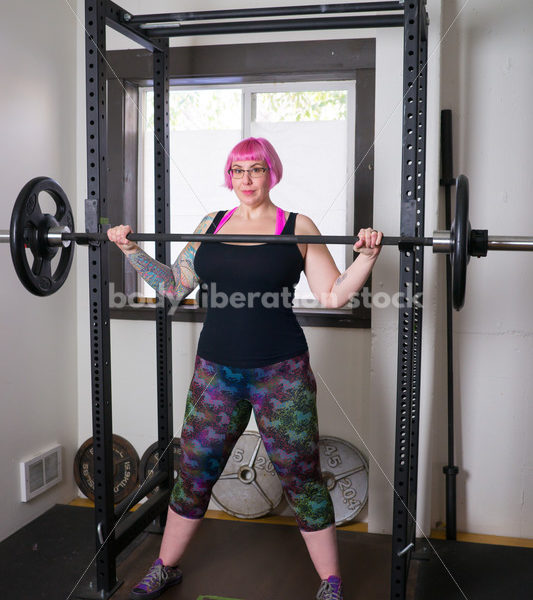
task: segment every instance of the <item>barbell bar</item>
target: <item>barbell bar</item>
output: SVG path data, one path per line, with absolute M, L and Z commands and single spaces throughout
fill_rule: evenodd
M 146 233 L 142 234 L 134 233 L 127 236 L 129 240 L 139 242 L 158 241 L 182 242 L 186 241 L 201 242 L 238 242 L 323 244 L 352 245 L 358 240 L 358 236 L 333 236 L 299 235 L 285 236 L 281 239 L 278 235 L 213 234 L 186 234 L 170 233 L 166 234 Z M 382 246 L 431 246 L 434 253 L 451 253 L 450 246 L 450 232 L 446 230 L 436 230 L 432 237 L 385 236 L 382 240 Z M 66 228 L 50 228 L 46 236 L 49 246 L 61 246 L 68 242 L 74 241 L 77 245 L 87 245 L 93 241 L 104 241 L 108 239 L 106 233 L 81 233 L 71 232 Z M 495 251 L 533 251 L 533 237 L 527 236 L 488 236 L 487 240 L 488 250 Z M 0 230 L 0 243 L 10 243 L 10 230 Z
M 142 234 L 133 233 L 126 236 L 129 240 L 139 242 L 153 241 L 164 242 L 182 242 L 186 241 L 201 242 L 268 243 L 289 244 L 297 243 L 306 244 L 323 244 L 354 245 L 358 240 L 358 236 L 333 236 L 311 235 L 258 235 L 236 234 L 212 234 L 146 233 Z M 104 241 L 108 239 L 106 233 L 86 234 L 63 232 L 58 231 L 48 235 L 48 240 L 54 239 L 52 245 L 61 245 L 66 241 L 73 241 L 79 244 L 87 244 L 93 241 Z M 384 237 L 381 245 L 399 245 L 404 244 L 408 246 L 421 245 L 428 246 L 432 245 L 432 238 L 402 237 Z
M 38 296 L 47 296 L 58 290 L 66 280 L 72 263 L 74 243 L 82 245 L 107 241 L 106 232 L 88 233 L 75 233 L 74 221 L 68 197 L 57 182 L 47 177 L 38 177 L 29 181 L 22 189 L 14 205 L 9 230 L 0 231 L 0 243 L 9 243 L 14 266 L 20 280 L 29 291 Z M 456 193 L 456 212 L 450 231 L 435 231 L 432 237 L 384 236 L 381 243 L 386 246 L 398 246 L 401 251 L 407 251 L 420 246 L 431 246 L 434 252 L 451 254 L 453 299 L 454 308 L 459 311 L 464 303 L 466 284 L 466 271 L 470 256 L 486 256 L 488 250 L 515 251 L 533 251 L 533 237 L 503 236 L 488 236 L 487 230 L 472 230 L 469 221 L 469 192 L 467 176 L 461 175 L 457 178 Z M 352 245 L 360 239 L 356 236 L 290 235 L 252 235 L 153 233 L 132 233 L 128 237 L 131 241 L 186 242 L 198 242 L 312 244 L 331 244 Z M 55 215 L 42 213 L 39 204 L 39 193 L 48 193 L 56 204 Z M 52 272 L 52 260 L 57 254 L 61 250 L 58 263 Z M 27 249 L 34 259 L 30 266 Z
M 238 242 L 323 244 L 352 245 L 359 240 L 357 236 L 331 236 L 301 235 L 283 236 L 282 240 L 277 235 L 213 234 L 179 234 L 175 233 L 163 234 L 150 233 L 140 234 L 133 233 L 127 236 L 129 240 L 138 242 L 155 241 L 181 242 L 185 241 L 202 242 Z M 382 246 L 431 246 L 434 253 L 450 253 L 450 232 L 446 230 L 435 230 L 433 237 L 384 236 L 382 240 Z M 87 245 L 93 241 L 104 241 L 108 239 L 106 233 L 72 233 L 66 229 L 51 228 L 48 232 L 47 239 L 50 246 L 61 246 L 68 242 L 73 241 L 79 245 Z M 533 237 L 525 236 L 487 236 L 488 251 L 533 251 Z M 10 243 L 10 230 L 0 230 L 0 243 Z

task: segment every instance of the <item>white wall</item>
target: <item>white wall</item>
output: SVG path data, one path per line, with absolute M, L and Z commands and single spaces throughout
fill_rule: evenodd
M 458 530 L 531 538 L 533 533 L 533 444 L 530 430 L 533 419 L 531 360 L 533 353 L 533 321 L 530 298 L 533 290 L 533 274 L 530 254 L 508 253 L 490 253 L 487 259 L 472 259 L 469 264 L 466 303 L 461 313 L 455 315 L 454 328 L 456 360 L 456 396 L 457 464 L 462 468 L 458 480 Z M 442 44 L 442 107 L 453 109 L 455 174 L 464 173 L 470 178 L 470 220 L 474 228 L 485 228 L 493 235 L 531 235 L 533 218 L 531 191 L 533 187 L 533 123 L 530 106 L 533 89 L 533 39 L 531 35 L 533 4 L 528 0 L 498 1 L 470 0 Z M 439 469 L 446 461 L 444 413 L 436 413 L 433 427 L 441 434 L 433 455 L 433 521 L 444 520 L 443 492 L 444 478 Z M 445 0 L 442 27 L 444 33 L 465 3 L 461 0 Z
M 532 187 L 532 122 L 528 116 L 533 56 L 530 30 L 533 6 L 528 0 L 445 0 L 430 0 L 428 6 L 431 15 L 426 234 L 439 224 L 438 157 L 440 107 L 454 110 L 455 173 L 465 172 L 471 181 L 471 220 L 474 227 L 502 234 L 530 234 L 531 210 L 528 194 Z M 528 299 L 533 283 L 527 254 L 491 254 L 488 259 L 470 261 L 466 307 L 455 316 L 457 463 L 459 467 L 459 530 L 526 537 L 533 536 L 533 448 L 528 429 L 532 416 L 530 360 L 533 335 Z M 15 277 L 7 244 L 2 251 L 2 337 L 5 349 L 0 368 L 0 386 L 3 414 L 0 424 L 1 540 L 57 502 L 69 501 L 76 492 L 70 469 L 76 449 L 91 433 L 86 251 L 80 248 L 67 284 L 51 298 L 39 299 L 28 294 Z M 3 136 L 1 170 L 5 198 L 0 209 L 1 222 L 8 226 L 12 204 L 24 182 L 41 173 L 57 178 L 71 198 L 80 231 L 83 227 L 85 185 L 84 44 L 82 27 L 66 3 L 41 4 L 23 0 L 5 6 L 0 26 L 1 72 L 7 88 L 0 101 Z M 370 504 L 366 518 L 370 531 L 391 531 L 393 446 L 396 385 L 396 310 L 374 310 L 373 331 L 305 328 L 319 385 L 320 433 L 348 439 L 377 460 L 371 460 Z M 444 478 L 440 468 L 446 463 L 443 259 L 426 252 L 420 463 L 419 521 L 424 532 L 444 518 Z M 377 38 L 375 225 L 393 235 L 398 232 L 401 138 L 401 30 L 364 31 L 320 33 L 320 39 L 353 36 Z M 155 438 L 155 327 L 148 322 L 113 321 L 114 430 L 130 440 L 141 454 Z M 18 462 L 58 443 L 64 445 L 64 482 L 26 505 L 19 502 Z M 175 432 L 180 432 L 186 390 L 200 326 L 177 323 L 174 327 Z M 252 41 L 317 39 L 315 32 L 174 40 L 174 44 L 242 43 Z M 375 288 L 394 294 L 397 288 L 397 253 L 386 247 L 374 273 Z M 231 5 L 205 1 L 180 6 L 180 10 L 226 8 Z M 158 1 L 149 10 L 176 11 L 175 3 Z M 144 12 L 143 3 L 130 1 L 122 4 L 133 12 Z M 110 34 L 110 47 L 118 47 L 118 36 Z M 353 427 L 342 415 L 335 398 L 346 411 Z M 83 20 L 83 0 L 78 0 L 78 16 Z M 230 4 L 234 7 L 251 6 L 245 1 Z
M 526 104 L 531 96 L 531 3 L 526 0 L 460 0 L 428 0 L 430 16 L 426 222 L 426 235 L 442 224 L 439 184 L 439 123 L 441 107 L 454 109 L 455 173 L 466 172 L 471 180 L 471 219 L 475 228 L 487 227 L 492 232 L 527 234 L 531 216 L 527 195 L 531 187 L 531 125 Z M 530 375 L 527 369 L 532 337 L 527 295 L 532 286 L 525 256 L 504 254 L 470 262 L 467 305 L 455 318 L 457 418 L 457 462 L 463 470 L 459 478 L 459 528 L 467 531 L 523 536 L 531 535 L 533 503 L 532 450 L 527 431 L 531 409 Z M 341 405 L 349 407 L 350 426 L 319 379 L 319 406 L 321 433 L 347 438 L 372 457 L 369 510 L 362 517 L 369 522 L 369 531 L 390 533 L 392 519 L 392 490 L 396 387 L 397 311 L 392 308 L 374 310 L 372 331 L 306 328 L 315 373 L 320 373 Z M 375 225 L 393 236 L 399 229 L 401 154 L 402 30 L 363 30 L 352 32 L 316 32 L 207 37 L 172 41 L 172 45 L 234 43 L 345 37 L 377 37 L 375 181 Z M 418 521 L 424 533 L 444 518 L 444 478 L 441 469 L 446 460 L 444 302 L 444 259 L 426 250 L 425 282 Z M 113 322 L 114 430 L 129 439 L 141 454 L 155 438 L 155 327 L 149 323 L 117 321 Z M 90 435 L 90 379 L 87 326 L 86 258 L 79 253 L 78 314 L 79 355 L 78 370 L 79 412 L 79 444 Z M 174 324 L 175 431 L 179 434 L 199 325 Z M 398 254 L 387 247 L 375 268 L 374 286 L 393 295 L 397 290 Z M 229 3 L 190 0 L 178 10 L 196 10 L 263 5 L 244 1 Z M 84 121 L 79 119 L 79 213 L 85 191 Z M 83 52 L 78 53 L 78 106 L 83 107 Z M 175 2 L 160 0 L 151 4 L 150 11 L 176 11 Z M 130 43 L 110 31 L 109 48 L 133 47 Z M 133 13 L 146 12 L 144 2 L 123 0 L 122 5 Z M 465 9 L 447 31 L 464 5 Z M 268 5 L 285 5 L 279 0 Z
M 391 525 L 392 496 L 393 454 L 396 377 L 396 332 L 397 310 L 391 308 L 375 310 L 373 331 L 330 328 L 304 328 L 310 347 L 312 363 L 318 382 L 318 401 L 321 435 L 333 435 L 352 442 L 370 459 L 370 507 L 360 514 L 361 520 L 368 521 L 370 531 L 389 532 Z M 402 70 L 403 34 L 401 30 L 371 30 L 215 36 L 171 40 L 172 45 L 195 45 L 357 37 L 375 37 L 377 41 L 376 138 L 375 157 L 375 224 L 391 234 L 399 231 L 400 164 L 401 160 Z M 112 347 L 114 432 L 129 439 L 140 455 L 156 439 L 155 356 L 155 325 L 150 323 L 114 321 L 112 325 Z M 91 435 L 90 406 L 90 382 L 86 273 L 86 258 L 80 254 L 78 260 L 80 275 L 78 284 L 79 300 L 78 328 L 79 340 L 79 444 Z M 173 326 L 174 344 L 174 430 L 179 436 L 200 326 L 180 323 Z M 375 272 L 375 288 L 394 294 L 397 290 L 398 255 L 395 250 L 385 249 Z M 223 3 L 203 1 L 180 6 L 179 11 L 250 7 L 250 2 Z M 435 169 L 438 149 L 434 143 L 428 150 L 428 186 L 434 190 L 438 187 L 438 176 Z M 108 49 L 133 48 L 133 44 L 108 29 Z M 435 136 L 439 94 L 430 94 L 430 118 Z M 150 12 L 169 12 L 177 10 L 174 2 L 160 0 L 151 6 Z M 133 13 L 146 12 L 144 3 L 132 0 L 120 4 Z M 432 64 L 434 89 L 438 89 L 438 48 Z M 85 145 L 79 139 L 80 173 L 85 167 Z M 440 17 L 440 2 L 434 1 L 429 3 L 437 21 Z M 86 182 L 80 177 L 78 198 L 83 198 Z M 428 349 L 433 348 L 431 320 L 428 325 Z M 79 94 L 83 94 L 83 72 L 78 74 Z M 425 506 L 425 491 L 422 485 L 418 504 Z M 432 35 L 437 46 L 438 27 Z M 429 385 L 433 384 L 432 370 L 429 370 Z M 253 418 L 248 429 L 257 429 Z M 84 123 L 80 121 L 79 128 L 82 138 Z M 287 4 L 278 0 L 268 6 Z M 80 200 L 79 209 L 82 215 L 83 204 Z M 431 365 L 431 355 L 424 364 Z M 309 4 L 301 0 L 292 4 Z M 83 65 L 83 54 L 77 58 Z M 433 193 L 433 205 L 438 204 Z
M 26 291 L 16 277 L 7 243 L 0 248 L 0 269 L 2 281 L 0 288 L 0 326 L 3 350 L 0 365 L 0 399 L 2 410 L 0 422 L 0 513 L 0 539 L 5 538 L 56 503 L 70 501 L 75 494 L 72 472 L 72 463 L 77 446 L 77 362 L 75 269 L 64 287 L 49 298 L 39 298 Z M 76 104 L 75 90 L 76 64 L 75 55 L 76 31 L 71 12 L 61 3 L 43 3 L 22 0 L 2 3 L 2 17 L 0 21 L 0 74 L 4 88 L 0 97 L 0 120 L 2 135 L 0 170 L 3 191 L 0 212 L 1 228 L 8 229 L 13 204 L 20 190 L 27 181 L 38 175 L 47 175 L 57 179 L 71 198 L 75 197 L 76 156 L 75 152 Z M 19 462 L 57 444 L 63 445 L 63 482 L 28 503 L 20 503 Z

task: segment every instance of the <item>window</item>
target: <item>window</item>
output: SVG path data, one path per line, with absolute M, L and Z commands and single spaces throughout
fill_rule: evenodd
M 222 171 L 227 152 L 235 142 L 249 135 L 262 135 L 271 140 L 281 156 L 285 170 L 283 181 L 272 190 L 272 202 L 288 210 L 309 214 L 323 234 L 352 234 L 361 227 L 372 225 L 373 199 L 373 160 L 375 81 L 375 39 L 333 40 L 226 45 L 171 48 L 169 66 L 171 90 L 171 232 L 191 232 L 206 212 L 235 207 L 238 201 L 233 193 L 223 187 Z M 137 231 L 153 231 L 152 186 L 152 136 L 145 118 L 150 111 L 153 58 L 150 52 L 142 50 L 108 52 L 111 67 L 108 78 L 108 195 L 110 199 L 107 216 L 110 223 L 129 223 Z M 364 305 L 338 309 L 312 308 L 315 303 L 303 275 L 297 290 L 296 316 L 302 326 L 370 327 L 370 309 Z M 140 286 L 136 273 L 118 252 L 109 254 L 111 294 L 125 292 L 128 301 L 124 306 L 111 302 L 111 317 L 123 319 L 155 319 L 155 312 L 148 305 L 131 302 L 140 294 L 153 295 L 152 290 Z M 206 311 L 188 303 L 173 313 L 173 320 L 202 322 Z M 341 270 L 354 259 L 350 246 L 331 246 L 330 250 Z M 210 141 L 203 145 L 202 156 L 209 152 L 209 161 L 197 168 L 192 165 L 191 147 L 200 147 L 202 138 Z M 183 245 L 171 244 L 172 259 L 176 257 Z M 139 119 L 139 106 L 145 116 Z
M 182 233 L 193 231 L 206 213 L 234 207 L 238 202 L 234 194 L 223 186 L 223 169 L 228 151 L 241 139 L 249 136 L 264 137 L 270 140 L 280 155 L 284 166 L 284 180 L 270 192 L 272 201 L 286 210 L 308 214 L 318 226 L 322 233 L 330 235 L 346 235 L 353 232 L 353 191 L 355 107 L 355 81 L 259 84 L 232 86 L 173 87 L 170 92 L 170 149 L 171 231 Z M 139 128 L 140 149 L 139 228 L 148 232 L 154 223 L 153 140 L 153 90 L 144 87 L 141 91 L 141 106 Z M 320 306 L 309 288 L 306 278 L 302 276 L 296 290 L 295 307 L 315 308 Z M 341 273 L 351 263 L 351 248 L 332 244 L 329 248 Z M 140 280 L 141 295 L 154 298 L 155 291 Z M 174 243 L 171 248 L 171 260 L 175 260 L 185 243 Z M 155 246 L 151 243 L 145 246 L 146 251 L 153 254 Z M 191 153 L 190 148 L 202 149 L 197 153 Z

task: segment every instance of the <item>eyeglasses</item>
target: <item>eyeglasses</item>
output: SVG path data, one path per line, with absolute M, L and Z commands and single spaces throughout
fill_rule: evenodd
M 263 167 L 255 167 L 250 169 L 232 168 L 229 169 L 228 172 L 233 179 L 239 179 L 243 177 L 245 173 L 249 173 L 252 178 L 259 178 L 263 176 L 270 169 Z

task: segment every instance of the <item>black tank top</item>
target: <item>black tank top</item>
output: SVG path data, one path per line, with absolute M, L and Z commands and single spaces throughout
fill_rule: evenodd
M 248 246 L 217 242 L 202 242 L 196 253 L 194 263 L 195 271 L 200 280 L 200 304 L 208 309 L 196 352 L 202 358 L 223 365 L 246 368 L 262 367 L 300 355 L 308 350 L 306 339 L 293 311 L 294 286 L 298 283 L 304 264 L 304 260 L 297 244 L 261 244 Z M 291 212 L 280 235 L 294 234 L 296 214 Z M 206 233 L 213 233 L 226 211 L 219 211 Z

